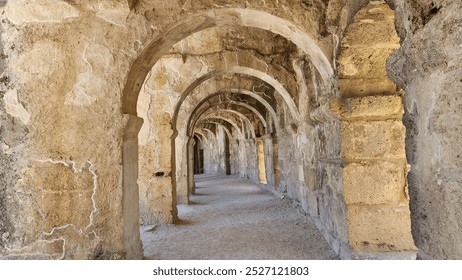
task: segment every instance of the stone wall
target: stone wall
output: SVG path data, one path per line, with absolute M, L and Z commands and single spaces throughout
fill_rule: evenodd
M 457 0 L 435 1 L 369 1 L 365 0 L 261 1 L 108 1 L 17 0 L 0 3 L 0 212 L 0 254 L 2 258 L 64 259 L 94 259 L 141 258 L 142 252 L 139 236 L 139 217 L 145 223 L 176 222 L 176 203 L 186 203 L 193 189 L 191 155 L 193 137 L 198 134 L 203 141 L 206 173 L 226 172 L 229 151 L 230 172 L 259 182 L 257 141 L 262 141 L 266 180 L 269 187 L 290 198 L 309 214 L 334 250 L 344 258 L 363 257 L 362 253 L 409 251 L 418 246 L 420 258 L 461 258 L 460 177 L 460 99 L 457 95 L 461 80 L 461 4 Z M 386 68 L 392 80 L 387 78 L 385 60 L 393 52 Z
M 134 33 L 128 32 L 129 25 L 126 20 L 130 10 L 124 5 L 102 1 L 72 5 L 62 1 L 8 1 L 7 5 L 1 8 L 4 61 L 5 70 L 2 76 L 2 140 L 2 170 L 8 170 L 7 175 L 2 177 L 9 202 L 3 216 L 11 219 L 3 221 L 2 252 L 13 258 L 71 258 L 75 259 L 114 258 L 140 258 L 141 249 L 137 231 L 133 233 L 132 240 L 124 240 L 124 234 L 131 228 L 129 224 L 138 222 L 123 220 L 121 204 L 123 200 L 122 185 L 122 145 L 124 129 L 128 119 L 120 113 L 123 81 L 128 72 L 136 50 Z
M 394 81 L 406 91 L 405 97 L 406 155 L 411 168 L 408 176 L 413 237 L 416 245 L 419 249 L 418 257 L 425 259 L 462 259 L 461 208 L 462 191 L 460 177 L 462 162 L 460 158 L 461 124 L 461 110 L 460 86 L 462 82 L 461 29 L 462 17 L 460 11 L 462 7 L 460 1 L 405 1 L 396 3 L 397 29 L 402 40 L 402 47 L 388 60 L 388 72 Z
M 224 151 L 225 153 L 223 142 L 224 144 L 224 136 L 223 132 L 221 128 L 218 128 L 214 135 L 210 134 L 207 143 L 204 150 L 204 172 L 210 174 L 218 174 L 216 173 L 224 174 Z

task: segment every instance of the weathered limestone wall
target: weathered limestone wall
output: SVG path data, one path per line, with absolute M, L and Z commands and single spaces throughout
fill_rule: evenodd
M 264 141 L 261 139 L 256 139 L 257 159 L 257 160 L 258 182 L 262 184 L 267 184 L 266 173 L 266 161 L 265 148 Z
M 11 186 L 15 186 L 22 176 L 23 172 L 27 165 L 27 159 L 30 152 L 26 142 L 28 135 L 28 130 L 27 125 L 20 120 L 17 116 L 25 110 L 17 100 L 17 95 L 11 96 L 13 100 L 9 101 L 5 100 L 5 96 L 6 92 L 14 88 L 9 74 L 11 70 L 7 70 L 8 56 L 5 54 L 9 52 L 8 47 L 11 48 L 12 43 L 4 42 L 7 36 L 6 31 L 3 24 L 0 27 L 0 34 L 1 38 L 0 43 L 0 143 L 1 147 L 0 160 L 0 211 L 3 215 L 0 215 L 0 256 L 6 254 L 5 246 L 11 243 L 16 234 L 15 223 L 16 215 L 14 214 L 15 210 L 19 208 L 19 200 L 12 198 L 17 195 Z M 0 3 L 0 13 L 4 13 L 4 7 L 5 3 Z M 23 114 L 27 115 L 27 111 Z
M 258 151 L 255 139 L 244 139 L 242 144 L 243 148 L 241 153 L 245 153 L 244 158 L 243 156 L 244 161 L 243 165 L 244 171 L 242 175 L 250 180 L 258 183 L 259 181 L 258 155 L 257 152 Z
M 321 230 L 327 240 L 334 250 L 343 258 L 349 258 L 349 247 L 347 243 L 348 225 L 346 219 L 346 209 L 342 173 L 342 162 L 340 158 L 340 125 L 338 121 L 334 119 L 329 119 L 326 115 L 326 121 L 316 125 L 311 131 L 311 139 L 315 138 L 313 142 L 316 148 L 316 158 L 315 163 L 316 167 L 316 171 L 314 191 L 315 195 L 310 197 L 311 205 L 317 205 L 316 208 L 311 207 L 310 212 L 317 211 L 317 216 L 315 222 Z M 313 203 L 316 197 L 316 204 Z
M 225 152 L 226 154 L 226 149 L 225 145 L 226 139 L 225 140 L 226 135 L 222 127 L 221 126 L 217 126 L 216 133 L 217 133 L 218 145 L 218 164 L 219 162 L 218 169 L 219 167 L 218 172 L 221 173 L 226 174 L 226 162 L 225 164 L 226 159 Z
M 239 141 L 236 140 L 238 139 L 232 139 L 230 143 L 230 156 L 231 174 L 234 175 L 239 174 L 240 166 L 240 155 L 242 152 L 240 148 Z
M 461 4 L 458 0 L 387 1 L 396 11 L 396 26 L 402 47 L 389 60 L 388 73 L 405 92 L 399 91 L 385 73 L 385 58 L 399 46 L 398 38 L 391 33 L 393 12 L 377 1 L 361 11 L 367 0 L 343 1 L 235 1 L 110 1 L 13 0 L 0 2 L 0 226 L 0 257 L 45 259 L 142 258 L 139 230 L 139 202 L 144 223 L 173 222 L 176 217 L 176 203 L 187 203 L 191 184 L 189 139 L 194 133 L 190 121 L 201 123 L 204 138 L 205 172 L 226 172 L 226 132 L 234 136 L 229 142 L 231 172 L 256 181 L 260 180 L 256 139 L 264 140 L 265 168 L 268 185 L 289 196 L 311 216 L 334 250 L 345 258 L 361 252 L 412 250 L 408 203 L 410 198 L 413 237 L 421 258 L 462 258 L 461 178 L 462 163 L 459 156 L 461 100 L 458 96 L 461 79 Z M 236 116 L 226 112 L 241 101 L 255 110 L 241 109 Z M 411 164 L 408 196 L 405 175 L 409 168 L 405 160 Z M 229 122 L 230 132 L 225 131 L 218 117 Z M 402 121 L 404 99 L 406 146 Z M 206 99 L 224 91 L 229 95 Z M 209 104 L 210 112 L 200 107 Z
M 461 176 L 462 165 L 460 144 L 462 140 L 460 131 L 462 123 L 460 89 L 462 82 L 462 43 L 461 28 L 462 24 L 461 1 L 403 1 L 397 3 L 397 29 L 402 40 L 402 47 L 389 59 L 388 72 L 393 80 L 406 91 L 405 99 L 406 155 L 411 168 L 408 175 L 412 225 L 412 233 L 418 250 L 418 257 L 426 259 L 462 259 L 462 233 L 461 203 L 462 199 Z
M 8 201 L 7 205 L 2 201 L 3 218 L 1 251 L 13 258 L 71 258 L 78 259 L 140 257 L 141 248 L 137 230 L 133 233 L 132 240 L 124 240 L 124 233 L 132 228 L 129 224 L 138 222 L 125 220 L 120 206 L 123 200 L 122 183 L 122 138 L 128 118 L 120 113 L 123 82 L 135 54 L 135 35 L 127 32 L 128 25 L 126 21 L 129 11 L 125 5 L 108 1 L 96 1 L 88 4 L 72 5 L 62 1 L 9 1 L 2 9 L 2 41 L 6 68 L 2 76 L 2 162 L 6 164 L 0 168 L 9 174 L 1 179 L 7 181 L 2 187 Z
M 301 169 L 300 160 L 300 152 L 297 147 L 295 143 L 296 139 L 294 131 L 289 127 L 281 133 L 278 136 L 280 162 L 281 170 L 283 171 L 280 186 L 281 190 L 287 194 L 298 202 L 300 201 L 300 192 L 299 192 L 301 184 L 300 179 L 301 179 L 300 174 Z
M 334 109 L 341 119 L 343 171 L 343 180 L 347 209 L 348 231 L 348 241 L 354 256 L 361 257 L 361 252 L 398 252 L 415 250 L 410 230 L 410 220 L 409 199 L 405 177 L 407 172 L 407 166 L 404 149 L 405 130 L 402 121 L 403 106 L 402 101 L 402 94 L 387 76 L 385 69 L 385 61 L 392 52 L 399 47 L 399 40 L 394 29 L 394 12 L 385 4 L 372 3 L 358 12 L 341 43 L 341 53 L 338 61 L 341 99 Z
M 204 148 L 204 173 L 209 174 L 223 173 L 222 165 L 223 151 L 220 146 L 220 138 L 218 132 L 216 135 L 209 131 L 209 135 L 208 139 L 207 144 Z
M 169 86 L 165 76 L 155 74 L 157 69 L 153 69 L 146 79 L 143 89 L 140 93 L 138 105 L 138 115 L 145 120 L 139 134 L 139 174 L 138 181 L 140 192 L 140 214 L 143 224 L 172 223 L 176 218 L 176 207 L 174 207 L 176 199 L 172 183 L 172 144 L 170 140 L 173 133 L 171 125 L 171 121 L 175 104 L 172 99 L 171 95 L 168 91 Z
M 275 179 L 274 155 L 274 149 L 273 140 L 271 135 L 267 135 L 262 137 L 264 142 L 265 164 L 266 180 L 268 185 L 274 187 L 275 189 L 277 185 Z

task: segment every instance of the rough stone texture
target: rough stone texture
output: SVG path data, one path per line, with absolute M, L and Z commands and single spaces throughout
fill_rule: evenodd
M 393 204 L 406 203 L 408 198 L 404 188 L 405 184 L 405 171 L 403 162 L 389 162 L 385 161 L 371 162 L 366 161 L 357 163 L 350 163 L 345 166 L 343 170 L 344 174 L 343 179 L 345 191 L 345 200 L 347 204 L 363 203 L 366 204 Z
M 2 117 L 2 150 L 8 154 L 6 158 L 7 164 L 1 170 L 11 170 L 3 177 L 9 202 L 4 217 L 14 216 L 2 229 L 2 251 L 11 258 L 66 258 L 73 259 L 116 258 L 139 258 L 142 250 L 126 252 L 121 225 L 130 222 L 122 220 L 122 176 L 122 136 L 126 120 L 120 113 L 120 98 L 114 98 L 123 88 L 119 78 L 127 73 L 134 49 L 129 40 L 118 40 L 122 36 L 134 37 L 123 27 L 114 25 L 98 16 L 98 3 L 74 5 L 60 1 L 9 1 L 2 11 L 3 40 L 7 70 L 2 77 L 8 94 L 2 94 L 2 103 L 6 109 Z M 118 4 L 111 4 L 113 8 L 123 12 L 128 9 Z M 8 163 L 8 157 L 14 158 L 14 162 Z M 14 152 L 21 145 L 21 153 Z M 106 71 L 106 67 L 111 67 L 113 71 Z
M 18 207 L 13 199 L 14 192 L 12 187 L 15 186 L 23 175 L 21 170 L 25 167 L 26 163 L 22 158 L 27 156 L 28 151 L 26 143 L 28 129 L 24 123 L 19 119 L 7 113 L 6 104 L 4 97 L 6 92 L 15 86 L 11 83 L 10 72 L 7 67 L 7 57 L 5 54 L 5 47 L 9 45 L 11 47 L 8 43 L 4 43 L 5 38 L 3 25 L 0 25 L 0 34 L 3 38 L 0 41 L 0 131 L 0 143 L 1 147 L 0 160 L 0 211 L 3 215 L 0 215 L 0 254 L 5 254 L 5 245 L 10 242 L 14 237 L 15 230 L 12 219 L 15 218 L 12 210 Z
M 412 237 L 409 233 L 410 223 L 410 213 L 409 208 L 406 204 L 402 206 L 376 205 L 365 207 L 352 205 L 348 206 L 349 242 L 353 250 L 358 251 L 378 251 L 383 252 L 400 250 L 401 251 L 413 251 L 415 248 Z M 399 224 L 395 221 L 401 221 Z
M 138 182 L 140 190 L 140 209 L 141 219 L 143 224 L 172 223 L 176 218 L 174 205 L 176 200 L 172 185 L 172 169 L 171 165 L 172 153 L 171 141 L 168 141 L 172 135 L 171 124 L 173 101 L 169 95 L 168 80 L 162 79 L 167 77 L 152 73 L 147 78 L 143 90 L 140 95 L 140 101 L 138 104 L 139 115 L 145 120 L 139 134 L 139 165 L 140 173 L 138 178 Z M 165 67 L 162 63 L 160 68 Z
M 405 131 L 402 121 L 403 108 L 401 93 L 387 76 L 385 66 L 387 57 L 399 46 L 398 37 L 392 25 L 394 18 L 393 11 L 385 4 L 371 3 L 359 11 L 342 41 L 339 62 L 340 91 L 342 99 L 330 104 L 330 108 L 342 119 L 342 156 L 345 162 L 343 170 L 343 183 L 347 207 L 348 243 L 352 251 L 351 257 L 355 258 L 365 252 L 395 252 L 415 250 L 410 231 L 409 199 L 405 177 L 407 170 L 405 158 Z
M 205 172 L 235 173 L 253 181 L 259 181 L 258 142 L 268 188 L 290 198 L 309 214 L 334 251 L 346 259 L 360 253 L 413 250 L 409 214 L 412 218 L 412 234 L 421 258 L 462 258 L 461 238 L 460 199 L 460 100 L 458 96 L 461 72 L 460 4 L 457 0 L 421 1 L 314 0 L 310 1 L 202 1 L 18 0 L 0 4 L 0 144 L 1 148 L 0 169 L 0 258 L 59 259 L 142 258 L 139 223 L 177 222 L 177 203 L 187 204 L 193 189 L 193 138 L 202 139 Z M 399 47 L 384 67 L 387 57 Z
M 19 0 L 15 1 L 15 5 L 11 5 L 7 6 L 6 11 L 9 20 L 16 25 L 20 25 L 24 23 L 37 22 L 56 22 L 58 23 L 70 18 L 80 17 L 79 10 L 67 3 L 57 0 L 44 0 L 36 2 L 37 1 L 32 2 L 27 0 Z
M 395 49 L 399 48 L 399 39 L 393 27 L 394 15 L 392 10 L 385 4 L 370 4 L 358 12 L 354 18 L 354 22 L 350 25 L 341 45 L 341 54 L 338 61 L 339 67 L 340 89 L 342 96 L 365 96 L 383 94 L 389 95 L 396 94 L 396 86 L 387 76 L 385 65 L 386 59 Z
M 360 159 L 383 158 L 402 158 L 404 155 L 404 140 L 405 130 L 402 122 L 394 120 L 382 121 L 370 121 L 362 120 L 352 122 L 346 121 L 342 123 L 342 129 L 344 137 L 342 143 L 345 148 L 343 154 L 346 159 Z
M 359 98 L 349 98 L 340 100 L 336 100 L 336 102 L 331 104 L 331 110 L 340 116 L 342 119 L 350 121 L 358 120 L 366 118 L 372 120 L 395 119 L 401 118 L 403 114 L 403 102 L 401 96 L 367 96 Z
M 399 51 L 393 54 L 388 63 L 389 74 L 406 92 L 404 123 L 407 129 L 406 142 L 406 152 L 407 158 L 412 167 L 408 176 L 411 201 L 412 234 L 419 250 L 418 257 L 432 259 L 460 259 L 462 255 L 460 206 L 459 202 L 462 196 L 459 175 L 461 167 L 460 152 L 460 115 L 461 101 L 459 97 L 461 80 L 461 45 L 460 29 L 462 18 L 459 12 L 462 7 L 460 1 L 406 1 L 397 5 L 397 22 L 401 37 L 405 39 Z

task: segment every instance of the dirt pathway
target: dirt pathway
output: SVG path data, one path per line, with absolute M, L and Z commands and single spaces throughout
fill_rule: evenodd
M 276 197 L 270 193 L 246 181 L 233 176 L 201 175 L 196 178 L 197 194 L 191 197 L 192 205 L 179 205 L 178 210 L 181 223 L 173 225 L 144 226 L 141 229 L 145 257 L 149 259 L 334 259 L 336 256 L 313 224 L 287 201 Z

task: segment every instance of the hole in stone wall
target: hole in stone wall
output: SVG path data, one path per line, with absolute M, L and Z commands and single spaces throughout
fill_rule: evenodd
M 440 8 L 441 7 L 436 6 L 432 1 L 431 5 L 430 14 L 434 14 L 433 15 L 437 13 L 438 13 L 438 12 Z
M 153 175 L 155 175 L 155 177 L 160 177 L 164 176 L 165 173 L 163 172 L 157 172 Z

